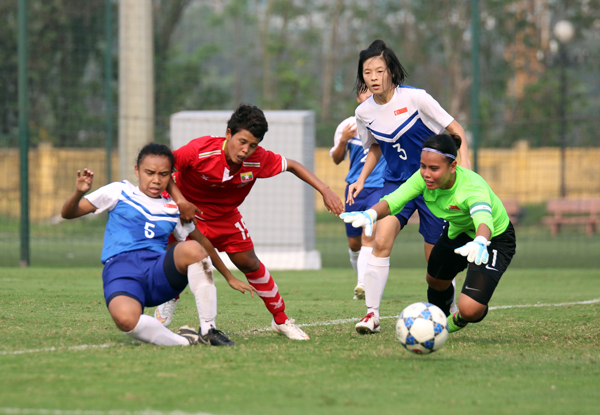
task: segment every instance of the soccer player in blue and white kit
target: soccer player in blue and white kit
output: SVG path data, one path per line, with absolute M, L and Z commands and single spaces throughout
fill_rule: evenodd
M 376 40 L 366 49 L 360 52 L 356 84 L 357 91 L 368 89 L 373 94 L 355 110 L 358 134 L 364 147 L 370 149 L 361 174 L 355 183 L 349 186 L 347 202 L 351 204 L 362 190 L 366 180 L 383 154 L 387 164 L 383 194 L 389 194 L 395 190 L 418 170 L 423 143 L 427 138 L 446 130 L 461 137 L 463 144 L 459 150 L 461 167 L 470 168 L 469 155 L 464 130 L 460 124 L 440 106 L 438 102 L 423 90 L 403 85 L 407 73 L 392 50 L 381 40 Z M 378 224 L 373 251 L 368 261 L 365 276 L 365 291 L 367 314 L 356 326 L 357 333 L 368 334 L 380 332 L 379 319 L 380 303 L 389 274 L 390 256 L 394 241 L 415 210 L 419 211 L 420 224 L 419 231 L 424 239 L 425 256 L 427 261 L 434 245 L 442 233 L 445 222 L 432 214 L 424 203 L 422 196 L 418 196 L 407 204 L 399 214 L 382 219 Z M 428 299 L 440 295 L 454 299 L 454 283 L 443 293 L 436 293 L 432 287 L 428 288 Z
M 348 192 L 348 186 L 356 181 L 361 172 L 369 149 L 364 149 L 360 140 L 357 135 L 356 121 L 353 115 L 340 123 L 335 131 L 334 144 L 330 151 L 330 155 L 336 165 L 340 164 L 349 152 L 350 163 L 346 180 L 346 199 Z M 345 225 L 349 248 L 350 263 L 357 275 L 357 284 L 354 290 L 354 300 L 364 299 L 365 295 L 364 282 L 364 276 L 368 258 L 371 254 L 373 247 L 374 236 L 367 236 L 363 230 L 354 227 L 349 224 Z M 385 160 L 381 157 L 375 168 L 366 180 L 364 188 L 352 205 L 346 203 L 344 212 L 364 211 L 378 202 L 383 195 L 381 191 L 384 183 L 383 174 L 386 168 Z M 357 103 L 360 104 L 370 96 L 371 93 L 368 89 L 357 93 Z
M 108 221 L 106 226 L 101 261 L 104 265 L 103 282 L 105 301 L 109 312 L 118 328 L 134 339 L 162 346 L 186 346 L 199 343 L 230 346 L 235 344 L 216 328 L 217 300 L 211 266 L 211 258 L 231 287 L 243 293 L 247 290 L 253 294 L 253 288 L 234 277 L 226 268 L 207 239 L 203 237 L 193 224 L 182 225 L 179 220 L 179 210 L 173 200 L 161 196 L 171 181 L 174 157 L 170 149 L 162 144 L 150 143 L 143 148 L 138 156 L 135 172 L 139 180 L 139 186 L 135 186 L 126 180 L 109 184 L 83 197 L 92 188 L 93 172 L 86 169 L 77 172 L 76 191 L 66 200 L 61 213 L 62 217 L 68 219 L 76 218 L 92 212 L 98 214 L 108 210 Z M 157 306 L 177 296 L 189 283 L 195 297 L 200 319 L 201 331 L 200 335 L 187 326 L 182 326 L 176 334 L 165 327 L 156 319 L 142 313 L 145 307 Z M 193 240 L 179 243 L 165 251 L 168 238 L 172 231 L 181 242 L 189 235 Z

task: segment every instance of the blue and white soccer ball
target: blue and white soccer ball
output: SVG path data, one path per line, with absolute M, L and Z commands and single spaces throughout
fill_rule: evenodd
M 438 350 L 443 346 L 448 336 L 448 326 L 446 316 L 440 308 L 430 303 L 420 302 L 407 306 L 401 313 L 397 321 L 396 328 L 397 337 L 401 344 L 408 350 L 417 354 L 428 354 Z

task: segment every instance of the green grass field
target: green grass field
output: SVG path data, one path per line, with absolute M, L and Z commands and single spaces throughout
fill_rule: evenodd
M 416 414 L 588 414 L 600 412 L 600 271 L 596 269 L 508 269 L 491 302 L 492 309 L 484 322 L 451 335 L 443 349 L 429 356 L 417 356 L 405 351 L 394 337 L 395 316 L 408 304 L 425 299 L 424 269 L 392 269 L 382 304 L 382 334 L 362 337 L 353 332 L 355 321 L 364 315 L 364 305 L 351 300 L 354 278 L 350 268 L 303 272 L 272 272 L 287 305 L 287 311 L 312 338 L 307 342 L 294 342 L 268 331 L 270 317 L 260 299 L 242 295 L 228 288 L 221 277 L 217 279 L 219 310 L 218 324 L 240 345 L 234 348 L 197 347 L 169 348 L 136 343 L 116 329 L 103 305 L 101 268 L 0 268 L 0 413 L 49 415 L 194 414 Z M 171 329 L 184 324 L 198 325 L 192 294 L 185 290 Z

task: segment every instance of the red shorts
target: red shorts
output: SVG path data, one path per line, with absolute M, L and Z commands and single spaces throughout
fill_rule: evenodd
M 253 243 L 240 212 L 236 209 L 229 214 L 214 220 L 206 221 L 198 220 L 197 225 L 198 230 L 207 238 L 218 251 L 223 252 L 234 253 L 247 251 L 254 248 Z M 171 235 L 169 239 L 169 243 L 174 242 L 175 238 Z

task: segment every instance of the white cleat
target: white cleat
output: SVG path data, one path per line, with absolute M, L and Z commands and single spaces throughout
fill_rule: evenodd
M 360 285 L 357 285 L 354 290 L 354 295 L 353 299 L 355 300 L 364 299 L 365 297 L 365 291 L 364 286 Z
M 295 319 L 288 319 L 282 324 L 277 324 L 274 319 L 271 326 L 273 331 L 278 334 L 283 335 L 293 340 L 310 340 L 309 336 L 298 327 L 295 323 Z
M 179 297 L 166 302 L 158 306 L 155 311 L 154 316 L 157 320 L 161 322 L 167 328 L 171 323 L 173 318 L 174 312 L 179 301 Z
M 367 334 L 380 333 L 380 328 L 379 319 L 371 312 L 361 319 L 355 326 L 357 333 L 362 335 Z

